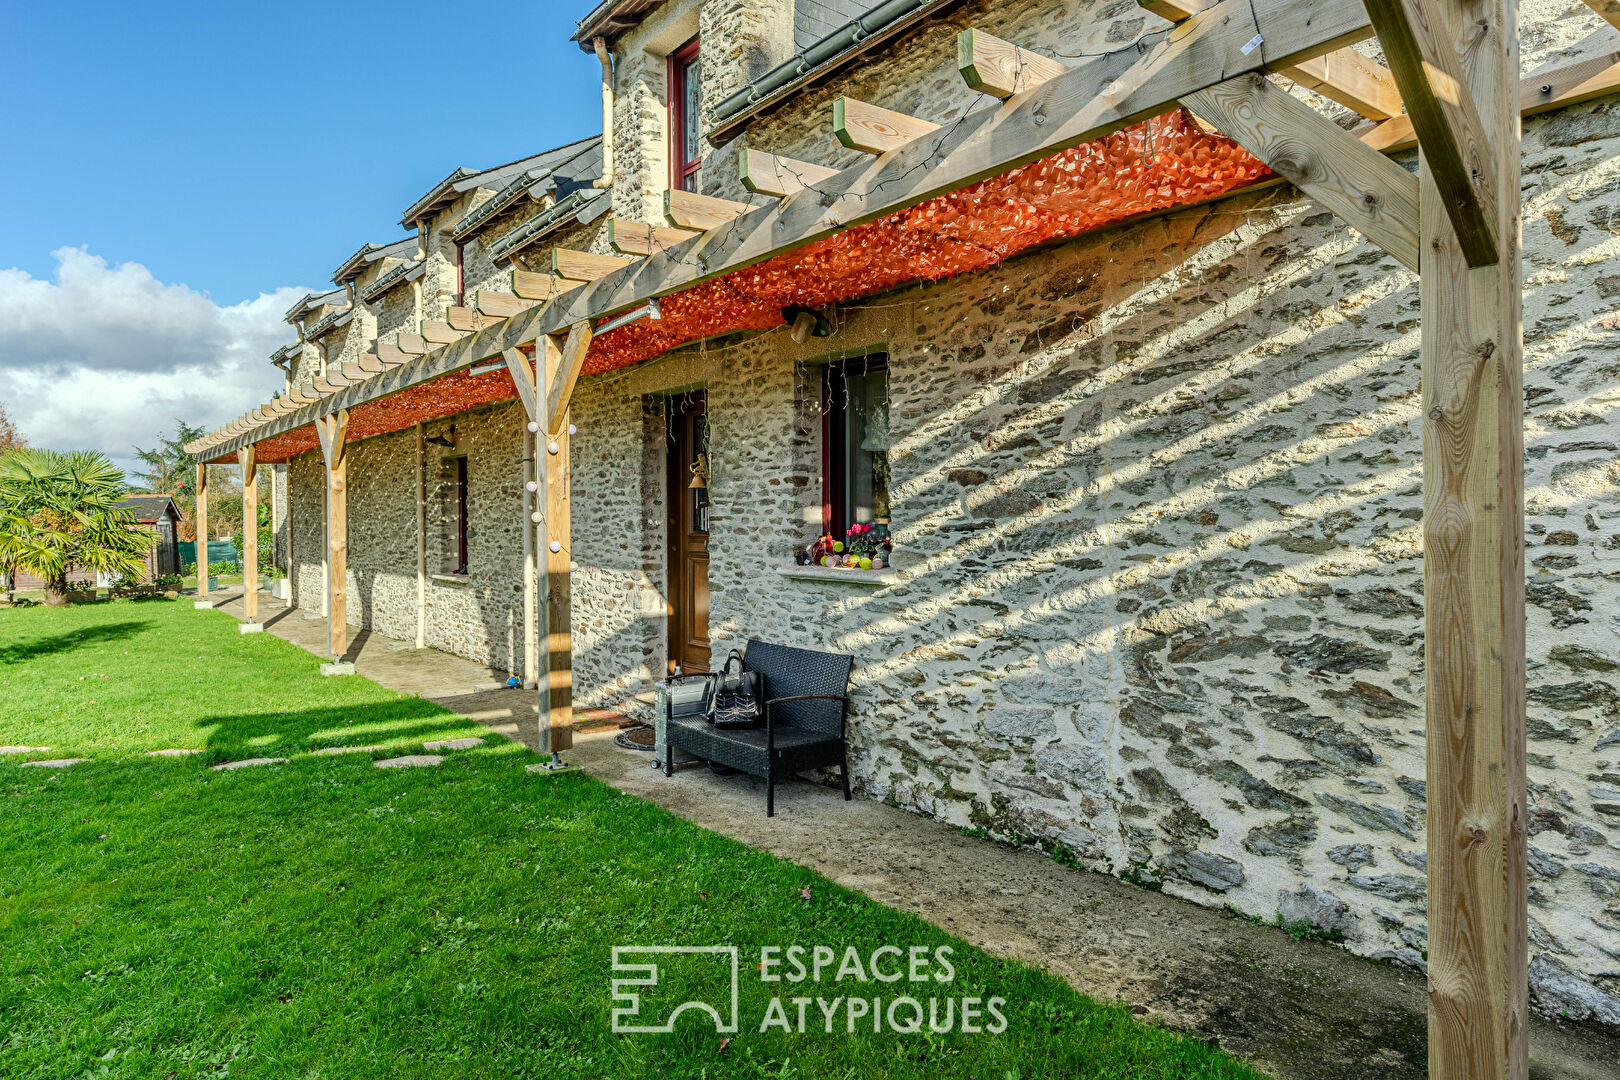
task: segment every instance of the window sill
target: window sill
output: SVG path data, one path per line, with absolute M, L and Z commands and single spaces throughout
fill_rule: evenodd
M 783 577 L 796 580 L 854 585 L 871 588 L 879 588 L 899 583 L 899 571 L 889 568 L 878 570 L 858 570 L 813 566 L 792 565 L 776 568 L 776 573 Z
M 432 581 L 442 584 L 457 586 L 467 586 L 470 582 L 470 576 L 462 574 L 444 574 L 430 574 L 429 576 Z

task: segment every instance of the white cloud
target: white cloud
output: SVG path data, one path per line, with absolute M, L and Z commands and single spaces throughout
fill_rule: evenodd
M 63 247 L 52 253 L 58 264 L 54 280 L 37 279 L 18 269 L 0 270 L 0 400 L 31 444 L 56 449 L 94 449 L 106 452 L 123 467 L 134 465 L 132 446 L 155 446 L 159 433 L 172 433 L 176 417 L 211 429 L 262 402 L 282 385 L 281 374 L 267 362 L 269 353 L 294 336 L 282 314 L 308 290 L 287 286 L 238 304 L 223 306 L 186 286 L 162 284 L 139 262 L 114 266 L 83 249 Z

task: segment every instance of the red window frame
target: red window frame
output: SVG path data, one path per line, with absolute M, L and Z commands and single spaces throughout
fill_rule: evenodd
M 701 133 L 693 140 L 698 149 L 697 155 L 689 160 L 683 158 L 688 124 L 695 124 L 699 118 L 687 116 L 685 106 L 686 89 L 685 70 L 687 65 L 695 61 L 699 52 L 699 38 L 695 37 L 668 56 L 667 102 L 670 119 L 670 136 L 669 155 L 671 167 L 670 188 L 677 190 L 695 191 L 701 163 Z

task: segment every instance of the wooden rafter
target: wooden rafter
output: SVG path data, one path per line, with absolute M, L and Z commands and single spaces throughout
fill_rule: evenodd
M 379 343 L 377 350 L 380 361 L 388 367 L 395 367 L 408 362 L 414 358 L 410 355 L 404 352 L 392 343 Z
M 480 314 L 474 309 L 462 306 L 449 306 L 446 310 L 446 320 L 453 329 L 464 332 L 475 332 L 495 325 L 502 320 Z
M 939 129 L 939 125 L 923 119 L 848 97 L 839 97 L 833 101 L 833 133 L 844 147 L 871 154 L 881 155 Z
M 555 276 L 576 281 L 592 281 L 605 276 L 636 260 L 630 257 L 579 251 L 560 247 L 552 249 L 552 272 Z
M 476 308 L 481 315 L 504 319 L 538 305 L 540 301 L 521 298 L 510 294 L 480 290 L 476 298 Z
M 1004 100 L 1067 70 L 1067 65 L 971 27 L 961 32 L 957 39 L 959 72 L 969 88 Z
M 667 189 L 664 194 L 664 210 L 667 221 L 675 227 L 698 231 L 704 231 L 718 227 L 756 208 L 747 204 L 675 189 Z
M 1528 116 L 1594 99 L 1620 90 L 1620 52 L 1610 52 L 1602 55 L 1547 69 L 1522 78 L 1520 84 L 1521 115 Z M 1357 132 L 1363 141 L 1386 154 L 1412 148 L 1418 143 L 1410 118 L 1404 114 Z
M 356 368 L 368 375 L 379 373 L 386 369 L 376 352 L 367 352 L 361 354 L 355 363 Z
M 838 173 L 837 169 L 772 154 L 758 150 L 745 148 L 739 155 L 739 180 L 749 192 L 770 196 L 784 197 L 804 188 L 813 186 Z
M 696 231 L 672 227 L 655 226 L 621 219 L 609 219 L 609 242 L 618 252 L 635 256 L 647 256 L 674 246 L 695 235 Z
M 1365 6 L 1399 85 L 1422 153 L 1427 175 L 1431 175 L 1444 198 L 1443 203 L 1471 267 L 1491 265 L 1499 258 L 1496 224 L 1497 191 L 1494 185 L 1490 142 L 1457 54 L 1444 32 L 1445 16 L 1439 0 L 1365 0 Z
M 432 346 L 436 346 L 448 344 L 457 340 L 469 332 L 452 327 L 448 322 L 438 321 L 424 321 L 421 328 L 421 335 L 425 342 Z
M 552 274 L 533 272 L 515 269 L 512 273 L 512 285 L 514 294 L 525 299 L 546 301 L 571 288 L 578 287 L 578 282 L 558 277 Z
M 413 355 L 420 355 L 428 351 L 428 344 L 422 335 L 402 332 L 396 336 L 395 344 L 401 351 Z
M 1390 70 L 1351 49 L 1342 49 L 1293 64 L 1275 68 L 1278 74 L 1291 79 L 1325 97 L 1374 120 L 1384 120 L 1400 114 L 1402 105 L 1399 89 Z M 1215 6 L 1218 0 L 1137 0 L 1141 7 L 1174 23 L 1179 23 Z

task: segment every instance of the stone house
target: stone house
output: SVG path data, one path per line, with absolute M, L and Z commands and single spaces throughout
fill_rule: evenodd
M 855 654 L 851 772 L 860 793 L 1208 904 L 1316 927 L 1366 955 L 1424 967 L 1427 942 L 1417 277 L 1291 186 L 1270 184 L 1084 231 L 968 272 L 910 281 L 818 308 L 825 337 L 773 327 L 724 331 L 580 380 L 572 398 L 572 625 L 576 700 L 646 716 L 653 682 L 758 637 Z M 513 272 L 553 274 L 570 252 L 623 257 L 631 227 L 668 229 L 666 189 L 760 207 L 776 201 L 743 182 L 754 150 L 834 170 L 866 158 L 831 133 L 836 102 L 866 100 L 947 128 L 990 103 L 957 73 L 957 35 L 971 27 L 1069 61 L 1156 42 L 1169 27 L 1149 3 L 946 0 L 605 0 L 581 21 L 576 40 L 589 52 L 601 41 L 614 66 L 611 166 L 598 139 L 482 171 L 459 169 L 405 211 L 409 239 L 360 249 L 333 277 L 338 287 L 293 309 L 301 345 L 280 358 L 294 387 L 445 320 L 469 329 L 525 303 Z M 1620 97 L 1599 95 L 1525 117 L 1523 139 L 1531 982 L 1539 1007 L 1620 1024 L 1620 618 L 1602 614 L 1620 601 L 1620 276 L 1609 265 L 1620 238 Z M 427 455 L 425 598 L 415 572 L 417 436 L 403 427 L 349 447 L 348 582 L 355 622 L 522 673 L 525 412 L 509 391 L 421 423 Z M 1520 51 L 1526 73 L 1610 58 L 1620 36 L 1579 3 L 1524 0 Z M 308 449 L 288 460 L 283 519 L 297 604 L 321 600 L 322 456 Z M 888 527 L 892 565 L 876 571 L 799 565 L 799 552 L 854 523 Z M 1362 118 L 1296 80 L 1288 88 L 1357 131 Z

